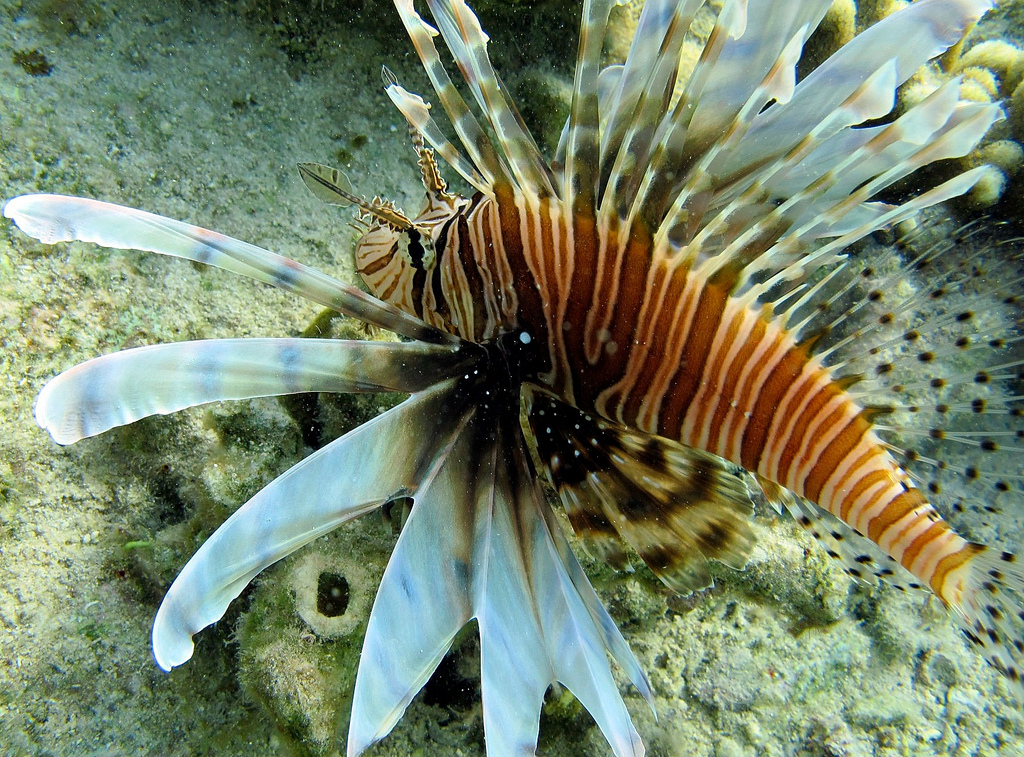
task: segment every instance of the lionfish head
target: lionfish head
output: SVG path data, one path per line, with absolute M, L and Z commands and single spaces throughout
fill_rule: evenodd
M 354 257 L 357 272 L 373 295 L 446 331 L 460 333 L 458 326 L 448 314 L 446 303 L 459 298 L 459 285 L 449 277 L 443 279 L 435 274 L 445 247 L 444 235 L 450 221 L 461 216 L 472 203 L 465 198 L 448 193 L 446 183 L 440 174 L 432 150 L 424 145 L 422 137 L 413 130 L 412 136 L 417 155 L 426 197 L 426 204 L 417 216 L 410 218 L 392 202 L 376 197 L 369 201 L 356 196 L 347 177 L 338 169 L 314 163 L 299 164 L 300 174 L 307 187 L 322 201 L 336 205 L 355 205 L 358 210 L 357 222 L 362 233 L 355 246 Z M 460 334 L 472 338 L 474 334 Z

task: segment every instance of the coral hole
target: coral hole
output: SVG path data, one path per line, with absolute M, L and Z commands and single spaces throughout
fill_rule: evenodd
M 345 577 L 337 573 L 325 571 L 319 574 L 317 589 L 317 610 L 321 615 L 331 618 L 341 616 L 346 612 L 349 602 L 349 584 Z

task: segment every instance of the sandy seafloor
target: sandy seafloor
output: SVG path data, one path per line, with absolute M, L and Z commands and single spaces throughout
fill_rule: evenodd
M 269 570 L 216 627 L 200 634 L 194 659 L 169 675 L 158 671 L 149 651 L 149 628 L 162 591 L 199 542 L 236 506 L 309 451 L 292 420 L 275 401 L 243 403 L 158 418 L 62 450 L 32 422 L 32 401 L 46 379 L 82 360 L 127 346 L 208 337 L 296 335 L 317 315 L 317 307 L 228 274 L 140 253 L 114 253 L 81 243 L 44 248 L 5 223 L 0 228 L 0 705 L 0 753 L 33 755 L 233 755 L 326 753 L 346 690 L 317 664 L 333 654 L 337 666 L 354 665 L 361 627 L 313 633 L 300 613 L 303 571 L 329 561 L 352 580 L 352 613 L 365 608 L 394 537 L 377 519 L 353 525 Z M 380 89 L 380 65 L 387 62 L 414 91 L 423 85 L 390 3 L 366 3 L 362 14 L 322 27 L 330 33 L 305 60 L 289 60 L 278 34 L 234 6 L 199 3 L 77 4 L 1 1 L 0 6 L 0 198 L 37 190 L 80 194 L 140 207 L 241 237 L 350 280 L 352 235 L 345 212 L 323 207 L 304 190 L 293 165 L 302 160 L 347 164 L 357 189 L 417 209 L 418 178 L 404 123 Z M 651 755 L 1018 755 L 1024 752 L 1024 719 L 1002 680 L 965 643 L 938 603 L 923 596 L 855 587 L 789 521 L 761 513 L 756 524 L 760 542 L 746 574 L 719 573 L 718 589 L 672 611 L 649 577 L 614 577 L 586 562 L 601 593 L 651 678 L 657 696 L 658 722 L 634 692 L 626 698 Z M 483 754 L 471 640 L 444 680 L 432 684 L 373 755 Z M 562 698 L 545 710 L 539 753 L 570 756 L 611 753 L 590 718 Z M 49 76 L 31 76 L 11 60 L 16 50 L 40 50 L 54 67 Z M 68 13 L 63 27 L 40 18 L 41 9 Z M 267 633 L 233 633 L 255 619 Z M 293 6 L 314 17 L 321 3 Z M 507 30 L 487 28 L 499 46 Z

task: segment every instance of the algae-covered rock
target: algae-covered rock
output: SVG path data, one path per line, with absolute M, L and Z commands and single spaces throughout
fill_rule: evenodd
M 239 677 L 246 691 L 262 704 L 281 730 L 290 736 L 299 752 L 314 755 L 334 754 L 345 738 L 357 665 L 366 622 L 392 543 L 382 525 L 355 523 L 342 528 L 266 572 L 254 585 L 248 609 L 242 614 L 235 637 L 239 645 Z

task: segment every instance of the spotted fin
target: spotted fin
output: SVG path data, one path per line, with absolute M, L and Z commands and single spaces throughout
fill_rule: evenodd
M 942 234 L 933 240 L 912 236 L 868 259 L 852 257 L 827 278 L 794 290 L 778 305 L 778 315 L 787 319 L 806 348 L 831 370 L 872 421 L 874 430 L 946 519 L 960 527 L 971 510 L 997 511 L 1024 487 L 1024 437 L 1019 420 L 1024 414 L 1020 383 L 1024 376 L 1024 339 L 1021 335 L 1020 294 L 1024 253 L 1011 247 L 986 245 L 977 227 L 969 226 L 953 234 Z M 951 255 L 955 248 L 974 252 Z
M 955 610 L 962 631 L 968 639 L 993 666 L 1008 679 L 1013 693 L 1019 702 L 1024 700 L 1024 569 L 1018 556 L 1011 552 L 995 550 L 980 544 L 972 544 L 973 557 L 962 567 L 954 595 L 943 599 Z
M 838 563 L 849 576 L 860 582 L 867 583 L 874 579 L 880 579 L 896 589 L 925 589 L 918 580 L 874 542 L 857 532 L 845 522 L 809 501 L 786 492 L 781 501 L 800 527 L 815 539 L 825 551 L 827 555 Z
M 603 554 L 619 557 L 607 543 L 617 533 L 673 591 L 686 594 L 712 585 L 707 561 L 714 559 L 738 570 L 745 565 L 755 541 L 748 521 L 753 508 L 746 485 L 727 462 L 711 454 L 596 419 L 538 390 L 529 393 L 528 417 L 541 465 L 564 505 L 575 531 Z
M 1018 697 L 1024 699 L 1024 574 L 1014 554 L 976 543 L 1020 541 L 1018 517 L 992 518 L 993 514 L 1016 512 L 1024 486 L 1024 394 L 1024 339 L 1021 335 L 1022 253 L 1012 245 L 986 243 L 983 224 L 950 233 L 939 222 L 884 248 L 850 256 L 828 274 L 790 289 L 776 300 L 776 317 L 784 320 L 806 350 L 831 371 L 834 378 L 860 406 L 871 427 L 899 463 L 904 487 L 925 497 L 943 519 L 974 542 L 951 534 L 944 537 L 949 546 L 935 551 L 917 583 L 926 583 L 954 612 L 966 636 L 995 667 L 1006 675 Z M 800 501 L 788 505 L 795 516 L 848 570 L 863 579 L 867 572 L 903 586 L 913 585 L 877 555 L 857 533 L 839 528 L 833 518 Z M 881 544 L 903 559 L 916 544 L 893 528 Z M 860 531 L 880 533 L 891 513 L 881 512 L 860 524 Z

